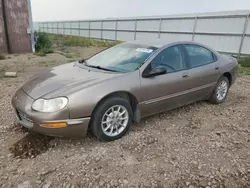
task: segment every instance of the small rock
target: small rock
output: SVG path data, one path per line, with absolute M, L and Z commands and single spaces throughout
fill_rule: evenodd
M 8 176 L 3 176 L 3 179 L 6 180 L 8 179 Z
M 195 187 L 191 185 L 187 188 L 195 188 Z
M 99 184 L 101 187 L 106 183 L 102 180 L 100 180 L 99 183 Z
M 20 184 L 18 184 L 17 188 L 33 188 L 33 187 L 30 181 L 26 181 Z
M 51 186 L 52 182 L 47 182 L 46 184 L 41 187 L 43 188 L 49 188 Z
M 129 182 L 127 181 L 129 180 L 124 179 L 123 182 L 126 186 Z
M 189 186 L 190 184 L 190 182 L 186 182 L 186 185 Z

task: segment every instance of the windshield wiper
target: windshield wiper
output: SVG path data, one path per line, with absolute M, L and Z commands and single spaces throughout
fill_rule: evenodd
M 81 63 L 85 63 L 86 65 L 86 60 L 84 59 L 82 59 L 77 62 Z
M 105 68 L 100 66 L 88 65 L 90 64 L 85 63 L 85 66 L 98 69 L 103 70 L 114 72 L 120 72 L 115 70 Z

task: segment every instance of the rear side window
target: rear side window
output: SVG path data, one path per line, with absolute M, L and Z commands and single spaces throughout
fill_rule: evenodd
M 213 53 L 209 50 L 205 48 L 198 45 L 187 44 L 185 45 L 184 45 L 187 51 L 189 58 L 189 63 L 190 68 L 196 67 L 204 65 L 211 63 L 215 61 L 215 57 Z

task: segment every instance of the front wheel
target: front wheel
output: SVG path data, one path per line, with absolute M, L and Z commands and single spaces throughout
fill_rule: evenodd
M 229 81 L 227 77 L 223 76 L 222 76 L 217 83 L 217 84 L 213 93 L 209 101 L 215 104 L 223 103 L 226 99 L 228 94 L 229 88 Z
M 114 98 L 109 98 L 102 102 L 93 113 L 91 123 L 91 128 L 92 132 L 99 140 L 108 141 L 112 141 L 121 138 L 128 130 L 132 122 L 132 109 L 128 101 L 124 99 L 117 97 L 112 97 Z

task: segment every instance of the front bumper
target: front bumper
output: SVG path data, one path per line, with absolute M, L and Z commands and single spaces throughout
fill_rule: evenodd
M 33 111 L 31 107 L 34 100 L 29 96 L 21 89 L 16 92 L 16 93 L 12 99 L 12 104 L 17 114 L 18 120 L 20 125 L 26 127 L 32 131 L 40 133 L 46 135 L 60 137 L 82 137 L 86 136 L 90 119 L 90 117 L 86 118 L 74 119 L 69 119 L 69 112 L 67 108 L 61 110 L 57 112 L 51 113 L 45 113 Z M 66 122 L 68 126 L 59 128 L 53 128 L 39 126 L 43 123 L 57 123 L 60 122 Z

